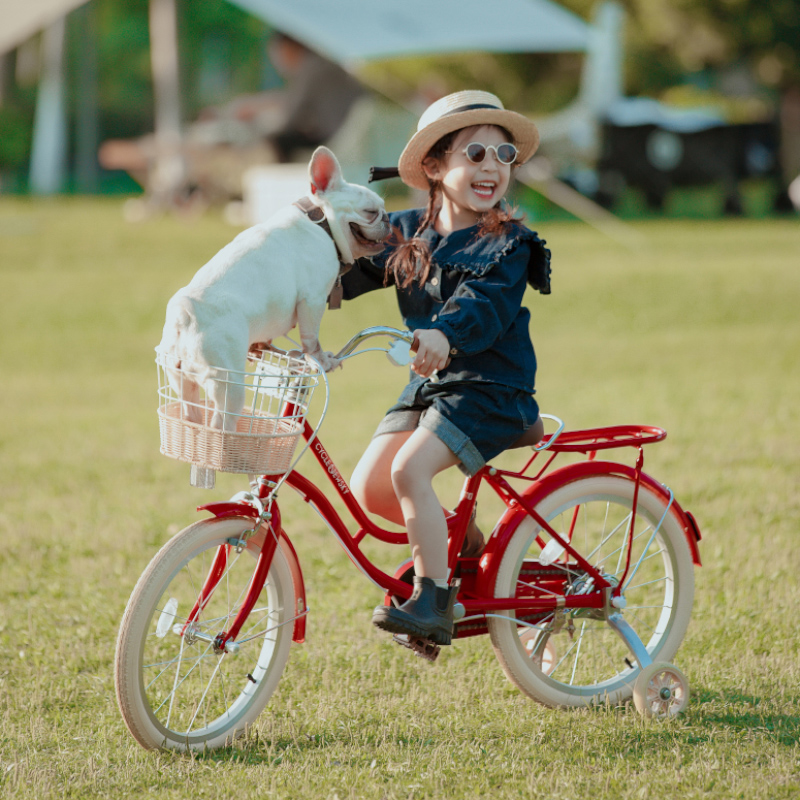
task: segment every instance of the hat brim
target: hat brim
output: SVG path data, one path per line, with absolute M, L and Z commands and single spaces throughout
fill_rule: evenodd
M 504 128 L 509 132 L 518 151 L 516 163 L 521 164 L 526 162 L 537 150 L 539 143 L 539 133 L 534 123 L 526 117 L 516 112 L 503 109 L 475 108 L 442 116 L 415 134 L 404 149 L 399 160 L 398 167 L 401 179 L 410 187 L 425 190 L 429 189 L 429 181 L 422 167 L 423 161 L 434 144 L 446 134 L 465 128 L 478 125 L 494 125 Z

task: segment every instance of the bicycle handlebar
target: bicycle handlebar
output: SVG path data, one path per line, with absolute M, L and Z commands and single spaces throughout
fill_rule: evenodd
M 359 345 L 366 340 L 378 336 L 386 336 L 403 341 L 413 346 L 415 339 L 414 335 L 410 332 L 386 326 L 375 326 L 363 330 L 353 336 L 340 350 L 334 357 L 338 359 L 343 359 L 366 351 L 365 350 L 354 352 Z
M 402 330 L 387 326 L 374 326 L 363 330 L 353 336 L 334 356 L 339 361 L 366 352 L 376 351 L 389 352 L 388 348 L 370 348 L 356 351 L 360 344 L 368 339 L 380 336 L 385 336 L 409 344 L 413 351 L 416 345 L 416 338 L 411 331 Z M 304 355 L 302 351 L 297 349 L 287 350 L 277 346 L 271 343 L 254 343 L 251 347 L 251 352 L 266 351 L 274 352 L 278 354 L 302 359 Z

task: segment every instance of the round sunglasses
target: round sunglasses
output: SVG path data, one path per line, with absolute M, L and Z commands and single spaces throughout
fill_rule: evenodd
M 511 165 L 516 160 L 518 152 L 516 146 L 510 143 L 503 143 L 497 146 L 491 145 L 486 145 L 476 142 L 470 143 L 461 151 L 471 163 L 478 164 L 482 163 L 486 157 L 489 150 L 493 151 L 496 160 L 500 163 L 506 165 Z M 447 151 L 450 153 L 457 151 Z

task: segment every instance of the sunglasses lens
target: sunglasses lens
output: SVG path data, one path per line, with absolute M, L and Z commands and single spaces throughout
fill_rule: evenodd
M 500 145 L 496 150 L 498 161 L 507 165 L 512 163 L 515 161 L 517 154 L 517 148 L 512 144 L 506 143 Z
M 472 143 L 467 146 L 465 151 L 467 158 L 473 163 L 481 163 L 484 159 L 486 155 L 486 149 L 481 143 Z

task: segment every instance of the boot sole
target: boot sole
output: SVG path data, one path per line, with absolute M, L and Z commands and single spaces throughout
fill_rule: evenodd
M 439 645 L 451 645 L 452 633 L 439 626 L 429 627 L 416 623 L 406 615 L 399 616 L 396 609 L 387 606 L 376 610 L 373 614 L 372 621 L 375 626 L 383 630 L 393 633 L 400 633 L 427 639 Z

